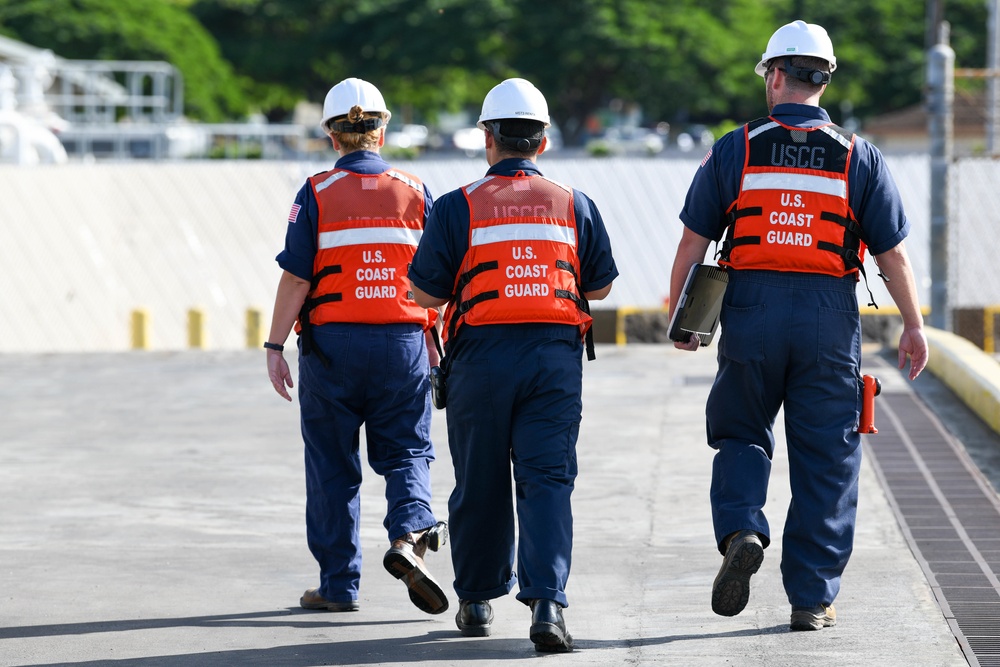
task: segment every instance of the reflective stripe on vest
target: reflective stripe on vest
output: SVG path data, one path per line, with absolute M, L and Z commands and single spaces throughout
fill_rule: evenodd
M 806 129 L 787 126 L 772 119 L 760 119 L 745 126 L 746 157 L 738 197 L 727 212 L 729 225 L 718 264 L 738 269 L 757 269 L 814 273 L 841 276 L 857 272 L 863 261 L 865 246 L 861 239 L 862 232 L 848 204 L 848 173 L 855 137 L 831 125 Z
M 578 237 L 571 189 L 540 176 L 520 175 L 513 177 L 489 176 L 462 189 L 470 208 L 469 247 L 455 282 L 455 299 L 449 304 L 445 319 L 449 324 L 445 334 L 446 340 L 454 335 L 461 325 L 529 323 L 560 323 L 578 326 L 582 337 L 592 324 L 586 304 L 579 291 Z
M 412 322 L 427 327 L 436 317 L 436 311 L 422 308 L 414 302 L 406 272 L 422 234 L 424 214 L 424 190 L 421 181 L 415 177 L 393 170 L 378 175 L 358 174 L 344 170 L 335 170 L 311 177 L 319 211 L 317 249 L 313 270 L 313 279 L 305 310 L 310 325 L 340 322 L 379 324 Z

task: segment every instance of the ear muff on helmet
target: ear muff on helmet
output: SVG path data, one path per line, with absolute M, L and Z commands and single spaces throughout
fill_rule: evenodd
M 513 137 L 502 134 L 499 122 L 490 122 L 488 126 L 495 141 L 509 149 L 522 153 L 527 153 L 536 150 L 540 145 L 544 135 L 536 137 Z
M 831 79 L 831 73 L 822 70 L 802 68 L 793 65 L 790 57 L 785 57 L 783 70 L 789 75 L 794 77 L 799 80 L 816 86 L 828 84 Z
M 325 127 L 328 131 L 344 133 L 345 132 L 363 134 L 379 128 L 385 125 L 384 119 L 380 117 L 375 117 L 371 118 L 365 118 L 356 122 L 352 122 L 348 120 L 338 121 L 328 121 Z

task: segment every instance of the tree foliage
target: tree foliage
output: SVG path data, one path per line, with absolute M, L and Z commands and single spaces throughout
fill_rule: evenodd
M 221 55 L 216 41 L 200 23 L 181 5 L 163 0 L 0 0 L 0 32 L 37 47 L 50 49 L 58 56 L 71 59 L 122 60 L 160 60 L 169 62 L 181 71 L 185 88 L 185 111 L 194 118 L 211 121 L 243 116 L 248 108 L 244 92 L 244 84 Z
M 476 113 L 487 90 L 505 77 L 522 76 L 531 80 L 545 93 L 553 116 L 571 140 L 581 133 L 588 118 L 610 106 L 642 109 L 644 124 L 740 121 L 765 113 L 763 83 L 752 71 L 775 28 L 798 18 L 825 26 L 833 39 L 839 65 L 823 102 L 838 122 L 848 113 L 862 118 L 920 103 L 924 91 L 926 19 L 924 3 L 900 0 L 623 0 L 136 0 L 0 0 L 0 29 L 70 57 L 167 59 L 184 71 L 191 113 L 204 119 L 238 115 L 246 109 L 245 88 L 253 105 L 275 120 L 285 119 L 300 99 L 321 102 L 331 84 L 353 75 L 376 83 L 399 119 L 433 121 L 441 112 L 467 110 Z M 985 67 L 986 3 L 981 0 L 949 0 L 944 4 L 959 67 Z
M 370 0 L 364 3 L 328 0 L 195 0 L 192 10 L 219 40 L 224 52 L 242 72 L 263 85 L 261 98 L 276 103 L 271 112 L 277 116 L 302 94 L 319 101 L 331 84 L 347 76 L 360 76 L 378 84 L 392 104 L 429 119 L 441 110 L 475 109 L 491 86 L 506 76 L 525 76 L 548 96 L 553 117 L 574 137 L 589 116 L 616 100 L 643 108 L 645 123 L 744 119 L 764 113 L 763 84 L 752 70 L 775 28 L 798 18 L 826 26 L 834 41 L 840 67 L 824 100 L 835 118 L 850 112 L 864 117 L 921 102 L 926 28 L 923 4 L 907 0 L 844 0 L 838 4 L 815 0 L 580 0 L 557 2 L 530 0 Z M 986 9 L 982 0 L 948 0 L 945 18 L 952 21 L 952 42 L 964 66 L 984 67 Z

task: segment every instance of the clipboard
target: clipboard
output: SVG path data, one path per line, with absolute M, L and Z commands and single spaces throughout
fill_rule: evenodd
M 723 299 L 728 283 L 728 273 L 720 267 L 694 263 L 690 270 L 668 328 L 668 336 L 671 341 L 687 342 L 692 334 L 698 334 L 702 346 L 710 345 L 719 325 Z

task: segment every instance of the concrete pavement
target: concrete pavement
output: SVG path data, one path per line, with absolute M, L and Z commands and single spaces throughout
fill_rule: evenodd
M 385 506 L 382 481 L 367 470 L 362 499 L 364 558 L 360 612 L 344 614 L 307 612 L 297 608 L 300 593 L 318 582 L 304 536 L 304 490 L 297 407 L 275 396 L 266 377 L 263 351 L 32 355 L 0 354 L 0 665 L 132 665 L 143 667 L 282 665 L 518 664 L 543 659 L 567 665 L 930 665 L 945 667 L 968 665 L 899 526 L 869 459 L 863 468 L 857 544 L 837 602 L 838 626 L 813 633 L 788 633 L 789 608 L 780 584 L 780 528 L 788 501 L 787 462 L 783 444 L 777 447 L 767 509 L 775 533 L 746 610 L 735 618 L 716 617 L 710 610 L 710 587 L 721 561 L 713 543 L 707 493 L 713 452 L 704 443 L 704 405 L 716 367 L 714 348 L 690 354 L 665 346 L 598 346 L 598 360 L 585 364 L 584 418 L 579 445 L 580 475 L 574 497 L 576 543 L 566 619 L 578 649 L 569 655 L 537 655 L 527 637 L 530 613 L 511 596 L 496 601 L 493 636 L 464 639 L 455 628 L 449 547 L 428 556 L 428 565 L 448 591 L 453 608 L 439 616 L 424 615 L 409 603 L 404 587 L 381 568 L 381 557 L 388 544 L 381 522 Z M 443 519 L 453 480 L 442 413 L 436 411 L 433 430 L 439 457 L 433 468 L 436 513 Z M 910 382 L 888 380 L 886 392 L 912 392 Z M 883 378 L 894 371 L 870 353 Z

